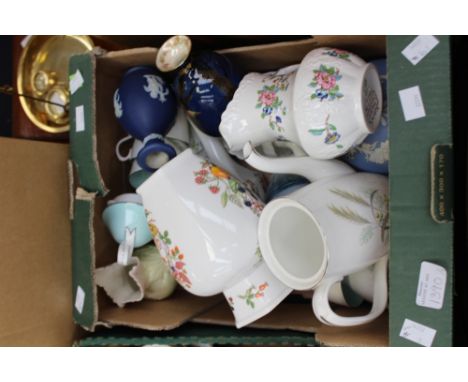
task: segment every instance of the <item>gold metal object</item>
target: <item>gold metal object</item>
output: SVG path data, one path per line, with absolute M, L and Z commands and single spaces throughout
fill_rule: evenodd
M 69 130 L 68 108 L 64 106 L 69 103 L 69 84 L 68 61 L 72 55 L 84 53 L 93 49 L 94 45 L 89 36 L 33 36 L 23 50 L 19 61 L 17 79 L 17 90 L 20 94 L 53 102 L 59 105 L 45 103 L 26 97 L 19 97 L 23 110 L 30 120 L 39 128 L 50 133 L 61 133 Z

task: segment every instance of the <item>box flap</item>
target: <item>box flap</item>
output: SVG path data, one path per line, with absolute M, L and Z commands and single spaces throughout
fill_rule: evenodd
M 174 294 L 167 299 L 159 301 L 145 300 L 135 304 L 129 304 L 123 309 L 111 304 L 100 304 L 99 320 L 112 326 L 121 325 L 150 330 L 171 330 L 179 326 L 223 301 L 225 299 L 220 295 L 209 297 L 198 297 L 190 294 L 178 288 Z
M 451 346 L 453 335 L 452 313 L 453 309 L 453 222 L 439 224 L 431 217 L 431 150 L 434 144 L 452 144 L 451 74 L 450 36 L 437 36 L 439 43 L 420 61 L 414 66 L 401 52 L 414 40 L 416 36 L 390 36 L 387 41 L 388 53 L 388 93 L 390 128 L 390 214 L 391 218 L 390 243 L 390 345 L 395 346 L 415 346 L 416 344 L 400 336 L 406 318 L 437 331 L 432 346 Z M 421 264 L 424 260 L 443 267 L 447 272 L 447 281 L 442 309 L 433 309 L 417 305 L 416 302 Z M 404 107 L 417 107 L 419 112 L 416 118 L 404 114 L 399 91 L 409 89 L 420 93 L 417 98 L 403 99 Z
M 70 232 L 67 167 L 68 145 L 60 144 L 0 138 L 0 150 L 2 157 L 0 164 L 0 176 L 1 180 L 0 195 L 0 245 L 1 250 L 0 283 L 0 345 L 59 345 L 64 346 L 72 344 L 75 336 L 75 326 L 72 319 L 71 264 Z

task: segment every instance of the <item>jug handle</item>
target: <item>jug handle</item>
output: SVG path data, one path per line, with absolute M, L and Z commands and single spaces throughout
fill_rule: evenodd
M 374 270 L 374 281 L 373 304 L 371 310 L 368 314 L 363 316 L 347 317 L 341 316 L 335 313 L 331 308 L 328 296 L 331 287 L 337 282 L 341 281 L 344 278 L 341 276 L 333 277 L 323 280 L 315 291 L 312 300 L 312 305 L 315 315 L 322 323 L 333 326 L 355 326 L 365 324 L 375 319 L 382 314 L 386 308 L 388 296 L 387 281 L 387 273 L 388 255 L 384 255 L 375 265 Z
M 132 156 L 132 150 L 131 148 L 127 154 L 128 155 L 122 155 L 120 151 L 120 146 L 127 141 L 132 139 L 134 138 L 130 135 L 127 135 L 127 136 L 119 140 L 117 144 L 116 143 L 115 151 L 116 155 L 120 161 L 124 162 L 130 160 L 135 158 L 133 157 Z
M 312 158 L 308 156 L 296 157 L 292 157 L 272 158 L 263 156 L 256 151 L 251 143 L 247 142 L 244 146 L 243 151 L 244 160 L 253 167 L 261 171 L 269 173 L 290 174 L 300 175 L 312 182 L 325 178 L 332 177 L 338 177 L 354 173 L 356 172 L 348 165 L 340 161 L 332 159 L 330 160 L 321 160 Z

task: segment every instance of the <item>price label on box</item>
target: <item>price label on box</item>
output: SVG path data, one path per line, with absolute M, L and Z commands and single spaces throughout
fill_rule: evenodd
M 422 262 L 420 271 L 418 287 L 416 299 L 416 304 L 419 306 L 435 309 L 441 309 L 443 305 L 447 278 L 447 272 L 443 267 L 429 262 Z

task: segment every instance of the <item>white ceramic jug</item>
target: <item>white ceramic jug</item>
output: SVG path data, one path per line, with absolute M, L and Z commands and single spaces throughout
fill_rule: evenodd
M 257 154 L 248 143 L 243 150 L 247 163 L 260 170 L 272 173 L 288 173 L 300 175 L 309 179 L 312 183 L 282 198 L 276 199 L 266 205 L 259 220 L 258 235 L 260 247 L 265 261 L 277 278 L 290 287 L 297 290 L 315 289 L 312 302 L 315 314 L 320 321 L 329 325 L 348 326 L 364 324 L 378 317 L 385 309 L 387 301 L 387 270 L 389 217 L 388 208 L 388 185 L 387 178 L 380 175 L 364 173 L 357 173 L 346 164 L 333 160 L 321 161 L 309 157 L 291 158 L 266 158 Z M 345 277 L 375 264 L 372 296 L 373 305 L 369 314 L 359 317 L 343 317 L 336 314 L 330 307 L 329 298 L 330 289 Z

